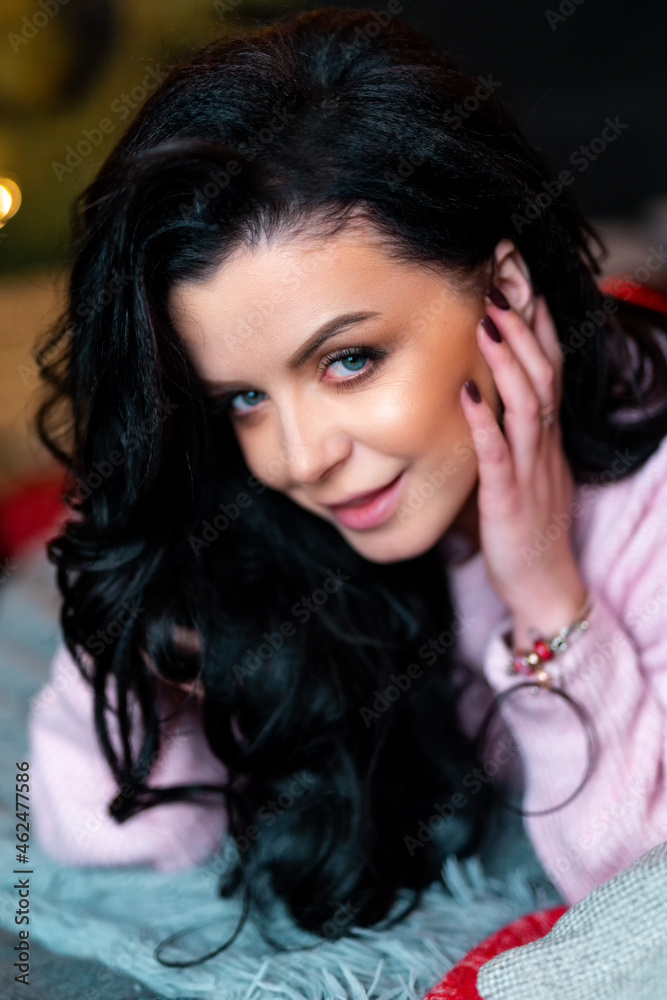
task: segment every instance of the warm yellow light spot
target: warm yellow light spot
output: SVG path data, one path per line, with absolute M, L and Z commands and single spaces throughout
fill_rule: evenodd
M 6 177 L 0 177 L 0 227 L 17 213 L 21 203 L 21 191 L 18 185 L 13 179 Z

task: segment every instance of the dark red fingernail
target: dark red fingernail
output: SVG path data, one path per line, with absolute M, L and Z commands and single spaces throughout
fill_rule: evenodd
M 467 380 L 464 384 L 466 390 L 471 399 L 476 403 L 481 403 L 481 396 L 478 388 L 474 380 Z
M 502 337 L 495 323 L 489 316 L 485 316 L 481 321 L 481 324 L 491 339 L 497 343 L 502 342 Z
M 486 293 L 487 297 L 497 306 L 503 310 L 507 310 L 511 309 L 511 305 L 502 291 L 494 285 L 491 285 Z

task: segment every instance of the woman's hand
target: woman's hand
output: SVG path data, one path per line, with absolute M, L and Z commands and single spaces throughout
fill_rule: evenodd
M 483 400 L 476 403 L 464 386 L 461 391 L 461 403 L 472 432 L 479 468 L 478 508 L 480 541 L 490 581 L 513 615 L 515 645 L 519 648 L 531 648 L 533 638 L 528 629 L 535 629 L 548 638 L 573 620 L 582 607 L 587 593 L 571 546 L 571 505 L 574 494 L 574 479 L 563 450 L 559 416 L 562 397 L 563 355 L 545 298 L 536 297 L 533 330 L 516 310 L 502 308 L 489 300 L 487 315 L 478 325 L 476 333 L 480 349 L 488 363 L 504 406 L 504 435 L 490 406 Z M 503 341 L 497 342 L 487 331 L 499 331 Z M 504 297 L 494 291 L 494 298 L 501 303 Z M 553 411 L 553 421 L 548 424 L 548 411 Z M 546 414 L 546 426 L 540 418 Z

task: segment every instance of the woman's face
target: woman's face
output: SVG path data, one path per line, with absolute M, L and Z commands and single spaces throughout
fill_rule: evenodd
M 249 469 L 259 480 L 335 526 L 351 546 L 370 561 L 385 563 L 416 557 L 431 548 L 454 523 L 469 525 L 476 512 L 477 463 L 471 436 L 459 399 L 463 382 L 474 379 L 484 397 L 494 409 L 500 401 L 489 368 L 476 343 L 475 326 L 484 314 L 483 292 L 463 292 L 450 281 L 421 266 L 396 262 L 384 253 L 381 239 L 368 223 L 358 220 L 332 239 L 294 238 L 241 251 L 205 281 L 184 282 L 173 288 L 169 304 L 174 323 L 197 370 L 212 395 L 229 394 L 230 419 Z M 395 482 L 395 486 L 369 504 L 337 510 L 334 505 Z M 324 342 L 318 331 L 335 323 L 338 330 Z

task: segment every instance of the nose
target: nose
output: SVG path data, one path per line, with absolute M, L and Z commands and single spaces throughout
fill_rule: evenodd
M 344 459 L 350 451 L 351 441 L 349 435 L 339 424 L 331 411 L 318 400 L 314 400 L 308 406 L 302 397 L 288 406 L 283 406 L 280 414 L 281 442 L 287 480 L 293 485 L 314 483 L 326 478 L 330 470 Z

